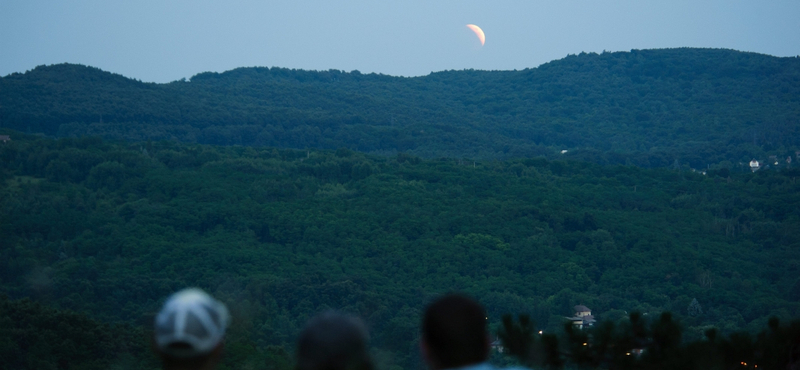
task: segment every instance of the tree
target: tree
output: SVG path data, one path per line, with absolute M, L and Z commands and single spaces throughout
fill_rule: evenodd
M 687 309 L 689 315 L 695 317 L 701 315 L 703 312 L 701 305 L 699 303 L 696 298 L 693 298 Z

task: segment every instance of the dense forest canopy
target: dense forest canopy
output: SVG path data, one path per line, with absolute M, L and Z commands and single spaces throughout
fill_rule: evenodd
M 677 167 L 656 169 L 537 158 L 506 160 L 421 159 L 403 152 L 392 157 L 370 155 L 342 148 L 335 151 L 204 145 L 172 142 L 108 142 L 95 137 L 51 139 L 0 129 L 13 140 L 0 143 L 0 295 L 0 322 L 17 324 L 15 331 L 0 335 L 0 351 L 15 351 L 15 337 L 47 342 L 73 325 L 129 332 L 148 325 L 165 296 L 185 286 L 200 286 L 229 304 L 235 318 L 230 337 L 231 363 L 286 363 L 296 333 L 311 315 L 332 307 L 363 316 L 370 327 L 381 369 L 417 368 L 420 363 L 416 348 L 420 311 L 433 296 L 450 291 L 467 291 L 486 305 L 492 327 L 497 328 L 504 313 L 528 313 L 542 331 L 557 332 L 575 304 L 588 305 L 599 320 L 621 321 L 632 311 L 654 316 L 669 310 L 685 328 L 684 339 L 698 339 L 712 325 L 724 333 L 762 329 L 771 315 L 785 322 L 800 315 L 800 182 L 797 168 L 740 173 L 721 168 L 704 175 Z M 135 83 L 121 77 L 100 73 L 105 78 L 162 92 L 171 87 Z M 41 351 L 69 357 L 69 348 L 53 346 Z M 47 323 L 66 314 L 68 326 L 51 328 Z M 144 350 L 136 346 L 126 349 L 127 356 L 141 356 Z M 20 315 L 30 315 L 30 323 L 14 321 Z M 26 297 L 48 307 L 18 300 Z M 113 347 L 92 350 L 109 354 Z
M 0 127 L 61 137 L 91 135 L 130 140 L 174 140 L 204 144 L 336 149 L 342 147 L 364 152 L 394 155 L 401 151 L 428 158 L 445 157 L 483 159 L 546 156 L 605 163 L 657 167 L 688 165 L 694 168 L 727 168 L 737 170 L 754 158 L 783 164 L 800 143 L 800 60 L 727 50 L 683 48 L 575 55 L 522 71 L 447 71 L 411 78 L 337 71 L 309 71 L 280 68 L 241 68 L 222 73 L 201 73 L 189 79 L 165 84 L 144 83 L 90 67 L 66 64 L 46 66 L 0 78 Z
M 0 364 L 3 368 L 150 368 L 157 366 L 148 352 L 148 328 L 164 297 L 181 288 L 197 285 L 229 304 L 235 319 L 228 335 L 225 368 L 289 369 L 294 338 L 309 316 L 332 307 L 361 316 L 369 325 L 380 370 L 421 368 L 417 347 L 420 312 L 433 296 L 461 290 L 485 303 L 493 332 L 515 329 L 504 313 L 527 314 L 533 323 L 527 329 L 559 334 L 563 345 L 586 343 L 586 332 L 571 332 L 562 325 L 577 304 L 590 306 L 598 321 L 629 328 L 640 318 L 657 331 L 682 326 L 682 341 L 707 340 L 680 350 L 739 354 L 743 338 L 732 332 L 771 329 L 757 340 L 762 349 L 777 337 L 800 333 L 797 320 L 784 332 L 777 325 L 800 317 L 800 60 L 726 50 L 685 48 L 574 55 L 522 71 L 445 71 L 412 78 L 338 71 L 312 71 L 254 67 L 200 75 L 166 84 L 145 83 L 90 67 L 64 63 L 0 77 L 0 328 L 0 357 L 14 359 Z M 761 160 L 761 170 L 750 172 L 748 161 Z M 599 347 L 586 348 L 589 364 Z M 708 334 L 732 335 L 715 343 Z M 95 342 L 86 333 L 103 333 Z

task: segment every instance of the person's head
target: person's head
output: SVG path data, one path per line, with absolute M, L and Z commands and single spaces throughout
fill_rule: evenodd
M 368 343 L 369 339 L 366 327 L 362 321 L 355 317 L 335 312 L 327 312 L 316 316 L 308 322 L 298 338 L 296 354 L 296 370 L 373 370 L 373 364 L 369 355 Z
M 423 356 L 431 368 L 438 369 L 461 367 L 486 361 L 489 353 L 489 340 L 486 325 L 486 316 L 485 311 L 479 303 L 472 299 L 463 295 L 455 294 L 449 294 L 434 301 L 426 308 L 422 325 L 422 340 L 421 345 Z
M 225 332 L 230 320 L 230 316 L 225 305 L 197 288 L 188 288 L 175 293 L 169 297 L 155 319 L 154 328 L 154 347 L 157 353 L 161 358 L 165 369 L 198 369 L 214 367 L 221 357 Z

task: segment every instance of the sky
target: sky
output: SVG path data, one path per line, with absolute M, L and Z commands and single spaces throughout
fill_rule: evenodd
M 800 55 L 800 0 L 527 0 L 521 1 L 499 0 L 484 1 L 462 0 L 296 0 L 292 1 L 152 0 L 120 1 L 96 0 L 0 0 L 0 76 L 26 71 L 45 64 L 72 63 L 87 65 L 147 82 L 169 82 L 207 71 L 217 72 L 253 66 L 317 70 L 333 69 L 400 76 L 419 76 L 438 71 L 467 69 L 507 70 L 531 68 L 576 53 L 683 47 L 726 48 L 785 57 Z M 479 25 L 487 38 L 483 47 L 466 24 Z

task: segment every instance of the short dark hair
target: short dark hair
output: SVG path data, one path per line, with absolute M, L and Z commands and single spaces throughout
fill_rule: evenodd
M 422 336 L 431 355 L 439 367 L 444 368 L 460 367 L 485 361 L 488 356 L 486 317 L 485 309 L 476 300 L 460 294 L 448 294 L 432 302 L 426 309 L 422 327 Z
M 368 345 L 369 339 L 366 327 L 362 321 L 356 317 L 335 312 L 325 312 L 311 319 L 307 324 L 299 336 L 296 355 L 297 359 L 296 370 L 373 370 L 373 364 L 369 355 Z
M 162 366 L 164 370 L 179 369 L 197 369 L 202 368 L 210 363 L 214 365 L 220 360 L 223 343 L 219 343 L 210 353 L 186 358 L 173 356 L 169 354 L 161 352 L 154 346 L 155 350 L 159 356 L 162 362 Z M 170 347 L 177 349 L 187 349 L 191 348 L 191 344 L 180 342 L 170 344 Z

